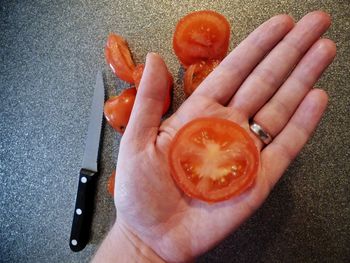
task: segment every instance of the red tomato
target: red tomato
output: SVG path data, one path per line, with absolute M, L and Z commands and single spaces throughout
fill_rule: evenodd
M 120 36 L 115 34 L 110 34 L 107 40 L 107 43 L 105 49 L 105 53 L 106 59 L 108 64 L 116 75 L 118 77 L 126 82 L 133 83 L 133 72 L 135 68 L 127 42 Z
M 168 111 L 171 103 L 171 94 L 173 83 L 173 78 L 170 72 L 168 72 L 168 87 L 167 85 L 168 91 L 164 102 L 163 109 L 163 115 Z M 133 73 L 133 77 L 136 88 L 137 90 L 141 79 L 145 65 L 144 64 L 140 64 L 138 65 L 137 65 Z
M 135 68 L 133 72 L 133 78 L 136 89 L 138 89 L 138 87 L 140 83 L 143 72 L 145 65 L 143 64 L 138 64 Z
M 114 170 L 111 175 L 108 179 L 107 186 L 107 190 L 109 194 L 113 197 L 114 197 L 114 189 L 115 181 L 116 171 Z
M 166 96 L 163 107 L 163 115 L 169 110 L 171 102 L 171 96 L 173 84 L 173 78 L 170 72 L 168 72 L 168 82 L 167 91 L 168 89 Z
M 193 92 L 199 85 L 214 69 L 220 62 L 219 60 L 210 60 L 206 61 L 202 61 L 192 65 L 188 67 L 185 73 L 184 78 L 184 89 L 186 96 L 190 96 Z
M 104 113 L 105 117 L 110 125 L 117 131 L 122 134 L 126 127 L 130 117 L 136 95 L 136 88 L 129 88 L 123 91 L 122 91 L 120 95 L 112 97 L 105 102 L 104 109 Z
M 215 202 L 225 200 L 238 195 L 249 188 L 254 183 L 259 165 L 259 153 L 255 145 L 253 140 L 245 130 L 237 124 L 227 120 L 216 118 L 202 118 L 191 121 L 177 132 L 170 146 L 169 155 L 169 160 L 172 176 L 179 187 L 188 195 L 195 198 L 209 202 Z
M 176 55 L 185 68 L 192 64 L 194 64 L 203 60 L 214 59 L 222 60 L 227 53 L 229 45 L 230 33 L 230 24 L 223 15 L 213 11 L 198 11 L 189 14 L 181 19 L 177 24 L 173 38 L 173 47 Z

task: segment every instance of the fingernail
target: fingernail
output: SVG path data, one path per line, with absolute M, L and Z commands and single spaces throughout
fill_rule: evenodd
M 153 56 L 160 57 L 159 54 L 158 54 L 154 52 L 149 52 L 146 57 L 147 60 L 150 56 Z

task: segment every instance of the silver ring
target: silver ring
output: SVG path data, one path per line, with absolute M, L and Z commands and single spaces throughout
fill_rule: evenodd
M 270 134 L 263 130 L 263 128 L 259 125 L 253 121 L 252 121 L 250 125 L 250 129 L 265 145 L 269 144 L 272 140 L 272 138 Z

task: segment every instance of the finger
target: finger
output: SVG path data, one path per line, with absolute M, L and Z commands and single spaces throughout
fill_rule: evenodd
M 279 15 L 270 19 L 259 27 L 253 32 L 231 52 L 194 92 L 192 96 L 204 96 L 212 99 L 222 104 L 226 104 L 244 80 L 253 69 L 274 46 L 289 32 L 294 25 L 292 18 L 287 15 Z
M 328 14 L 319 11 L 315 11 L 304 16 L 286 36 L 267 56 L 254 70 L 242 85 L 229 104 L 231 106 L 239 111 L 248 118 L 252 116 L 264 105 L 280 86 L 299 61 L 307 51 L 324 33 L 330 25 L 330 18 Z
M 144 139 L 147 143 L 155 140 L 161 120 L 163 106 L 167 90 L 167 75 L 168 70 L 162 58 L 158 54 L 150 53 L 147 55 L 145 67 L 140 83 L 130 118 L 125 132 L 123 136 L 130 138 L 138 138 L 138 143 L 142 143 L 141 139 Z
M 280 132 L 289 120 L 302 100 L 305 96 L 315 84 L 322 74 L 325 69 L 327 68 L 334 58 L 336 53 L 336 45 L 330 40 L 326 39 L 322 39 L 317 41 L 304 57 L 287 80 L 267 104 L 264 105 L 257 113 L 254 117 L 254 121 L 263 127 L 264 130 L 274 137 Z
M 282 175 L 288 166 L 301 150 L 308 140 L 319 122 L 323 113 L 326 109 L 328 98 L 327 94 L 323 91 L 318 89 L 314 89 L 308 93 L 289 122 L 279 135 L 262 151 L 261 160 L 262 166 L 262 170 L 271 189 Z

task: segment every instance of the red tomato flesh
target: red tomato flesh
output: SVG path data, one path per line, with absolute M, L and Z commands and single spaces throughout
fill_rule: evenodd
M 140 83 L 144 69 L 145 65 L 143 64 L 138 64 L 135 68 L 133 72 L 133 80 L 136 88 L 137 90 Z
M 190 65 L 199 62 L 203 60 L 212 59 L 222 60 L 226 55 L 229 47 L 230 31 L 230 24 L 223 15 L 213 11 L 205 10 L 207 11 L 200 11 L 191 13 L 181 19 L 177 24 L 173 38 L 173 46 L 175 53 L 182 64 L 186 68 Z
M 114 195 L 115 181 L 116 171 L 114 170 L 108 179 L 107 185 L 107 189 L 108 193 L 112 196 L 110 197 L 114 197 Z
M 136 88 L 128 88 L 120 93 L 120 95 L 109 98 L 105 103 L 104 108 L 104 114 L 107 121 L 116 131 L 122 134 L 124 133 L 126 127 L 129 120 L 134 103 L 136 95 Z
M 255 180 L 259 165 L 259 153 L 253 140 L 245 130 L 237 124 L 227 120 L 216 118 L 200 118 L 192 121 L 187 124 L 177 132 L 171 144 L 169 152 L 169 161 L 172 176 L 177 184 L 188 196 L 209 202 L 216 202 L 229 199 L 242 193 L 252 186 Z
M 193 92 L 200 84 L 214 69 L 221 62 L 218 60 L 210 60 L 206 61 L 202 61 L 194 64 L 188 67 L 185 73 L 184 78 L 184 90 L 187 97 L 191 95 Z
M 135 66 L 127 43 L 125 39 L 120 36 L 116 34 L 110 34 L 107 40 L 107 43 L 105 49 L 105 56 L 108 64 L 111 68 L 115 75 L 126 82 L 133 83 L 133 73 Z

